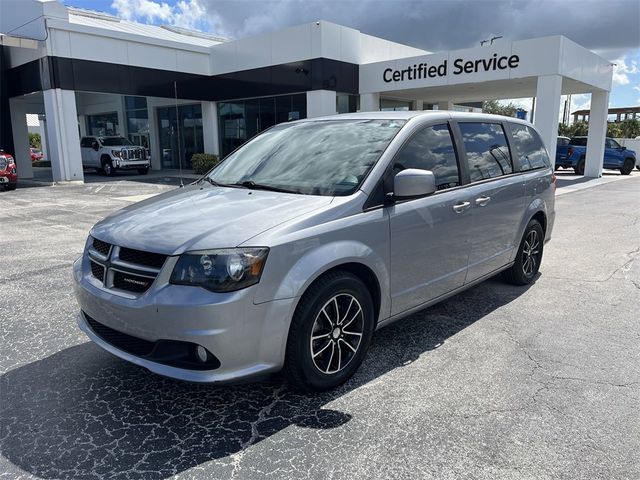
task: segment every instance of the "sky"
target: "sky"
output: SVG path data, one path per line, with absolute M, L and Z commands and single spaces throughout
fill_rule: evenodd
M 509 40 L 515 40 L 561 34 L 594 51 L 615 64 L 610 106 L 640 106 L 640 1 L 636 0 L 65 0 L 65 4 L 114 14 L 126 20 L 152 24 L 168 24 L 200 30 L 235 39 L 317 20 L 326 20 L 355 28 L 365 33 L 435 52 L 477 46 L 481 40 L 500 35 Z M 573 95 L 572 111 L 589 107 L 589 95 Z M 529 109 L 530 100 L 516 102 Z

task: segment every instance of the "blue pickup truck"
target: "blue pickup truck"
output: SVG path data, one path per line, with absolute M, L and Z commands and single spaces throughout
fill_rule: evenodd
M 557 146 L 555 168 L 573 168 L 576 174 L 583 175 L 585 166 L 587 138 L 586 136 L 569 138 L 565 137 L 559 137 Z M 624 175 L 629 175 L 636 164 L 636 156 L 635 152 L 622 146 L 614 139 L 610 138 L 606 138 L 604 155 L 603 168 L 618 170 Z

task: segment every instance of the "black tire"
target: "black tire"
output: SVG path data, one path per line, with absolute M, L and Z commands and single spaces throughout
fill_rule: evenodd
M 634 159 L 632 158 L 626 158 L 624 161 L 623 166 L 620 170 L 621 174 L 624 175 L 628 175 L 632 172 L 634 164 Z
M 357 276 L 345 271 L 335 271 L 321 277 L 313 283 L 301 298 L 293 317 L 287 342 L 284 370 L 291 385 L 303 391 L 322 391 L 334 388 L 342 384 L 354 374 L 364 359 L 372 337 L 375 323 L 373 302 L 370 293 L 364 283 Z M 338 322 L 332 323 L 329 317 L 334 317 Z M 346 364 L 341 364 L 343 358 Z
M 141 168 L 137 169 L 138 174 L 142 175 L 146 175 L 148 173 L 149 169 L 150 168 Z
M 113 166 L 112 161 L 109 157 L 105 156 L 101 158 L 102 169 L 105 174 L 105 175 L 110 177 L 114 175 L 115 173 L 115 169 Z
M 578 175 L 584 175 L 585 167 L 585 157 L 581 157 L 578 162 L 574 168 L 575 173 Z
M 17 186 L 17 183 L 9 183 L 6 188 L 6 189 L 10 191 L 15 190 L 16 190 Z
M 532 218 L 525 229 L 516 257 L 515 263 L 507 270 L 503 274 L 504 279 L 509 283 L 516 285 L 527 285 L 531 283 L 537 275 L 540 265 L 542 259 L 544 243 L 544 233 L 541 224 L 536 220 Z M 526 252 L 533 250 L 530 255 Z M 531 250 L 530 246 L 534 247 Z

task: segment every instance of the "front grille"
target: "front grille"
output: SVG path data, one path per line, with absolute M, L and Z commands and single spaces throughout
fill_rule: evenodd
M 92 274 L 93 276 L 101 281 L 104 281 L 104 266 L 93 261 L 90 261 L 90 265 Z
M 93 241 L 93 248 L 99 253 L 105 256 L 108 256 L 111 245 L 108 243 L 94 238 Z
M 139 294 L 146 292 L 150 287 L 167 259 L 166 255 L 118 246 L 93 238 L 88 253 L 91 274 L 102 282 L 107 289 L 116 289 Z
M 119 349 L 131 354 L 141 356 L 149 355 L 155 347 L 155 342 L 145 340 L 120 332 L 98 322 L 85 313 L 84 315 L 88 324 L 96 335 L 103 339 L 103 340 Z
M 0 171 L 4 171 L 7 167 L 8 163 L 5 156 L 0 156 Z
M 159 269 L 162 267 L 166 259 L 166 255 L 126 248 L 122 247 L 119 252 L 119 258 L 124 261 L 131 263 Z
M 149 278 L 131 273 L 114 270 L 113 273 L 113 287 L 119 289 L 138 293 L 142 293 L 148 290 L 155 278 Z

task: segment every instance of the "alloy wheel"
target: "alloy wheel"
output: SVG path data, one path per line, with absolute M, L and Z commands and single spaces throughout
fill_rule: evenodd
M 535 272 L 538 265 L 540 254 L 540 241 L 536 230 L 531 230 L 526 236 L 522 252 L 523 257 L 522 260 L 522 265 L 523 271 L 526 276 L 531 276 Z
M 311 333 L 310 344 L 310 350 L 314 366 L 321 372 L 325 374 L 335 374 L 342 370 L 349 364 L 356 354 L 360 346 L 364 331 L 364 313 L 361 305 L 353 295 L 345 293 L 340 293 L 329 299 L 320 310 L 315 319 Z

